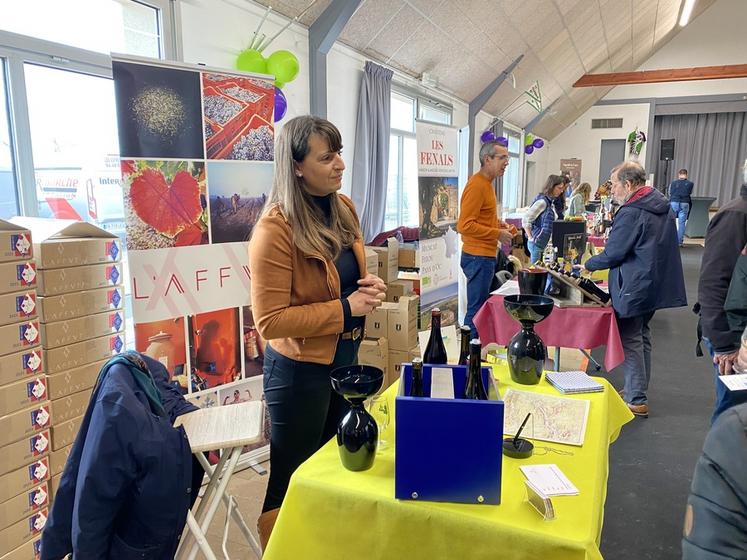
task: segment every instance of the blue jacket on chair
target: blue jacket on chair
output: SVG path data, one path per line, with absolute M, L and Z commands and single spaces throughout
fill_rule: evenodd
M 46 527 L 42 533 L 41 560 L 57 560 L 72 552 L 76 560 L 162 559 L 173 558 L 184 526 L 191 499 L 193 455 L 183 429 L 172 427 L 175 417 L 196 409 L 169 383 L 168 372 L 162 364 L 142 354 L 129 353 L 111 359 L 101 371 L 82 424 L 65 467 Z
M 609 288 L 613 306 L 618 316 L 623 318 L 639 316 L 660 309 L 687 305 L 684 279 L 677 238 L 675 220 L 668 201 L 660 192 L 649 187 L 644 187 L 646 193 L 622 205 L 615 215 L 607 244 L 601 253 L 589 259 L 584 266 L 589 270 L 609 269 Z

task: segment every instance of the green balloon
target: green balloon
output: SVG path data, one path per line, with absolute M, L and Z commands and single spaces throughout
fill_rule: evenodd
M 268 73 L 274 75 L 277 81 L 283 83 L 291 82 L 297 76 L 299 69 L 299 62 L 297 58 L 292 52 L 285 50 L 280 50 L 271 54 L 267 60 L 267 69 Z
M 525 146 L 528 145 L 532 144 L 534 140 L 534 136 L 530 133 L 525 136 Z
M 268 74 L 267 61 L 259 51 L 255 49 L 246 49 L 238 55 L 236 62 L 236 68 L 243 71 L 248 72 L 266 74 Z

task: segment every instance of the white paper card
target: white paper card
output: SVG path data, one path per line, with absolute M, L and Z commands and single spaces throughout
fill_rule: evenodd
M 539 465 L 521 466 L 520 469 L 524 475 L 534 488 L 546 496 L 577 495 L 579 491 L 554 463 L 545 465 Z
M 747 374 L 736 374 L 732 375 L 725 375 L 719 376 L 720 381 L 731 391 L 740 391 L 747 390 Z
M 436 398 L 455 399 L 452 370 L 448 368 L 432 367 L 431 372 L 431 387 L 430 398 Z
M 491 295 L 501 295 L 505 296 L 512 295 L 519 295 L 519 286 L 517 280 L 508 280 L 497 289 L 492 292 L 491 291 Z

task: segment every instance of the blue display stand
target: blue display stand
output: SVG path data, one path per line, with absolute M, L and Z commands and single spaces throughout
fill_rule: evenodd
M 395 413 L 395 498 L 402 499 L 496 505 L 500 503 L 504 405 L 499 396 L 489 368 L 482 367 L 483 382 L 488 391 L 489 401 L 407 397 L 412 381 L 411 364 L 404 364 L 401 370 L 399 394 L 396 398 Z M 463 395 L 466 381 L 466 366 L 432 366 L 452 369 L 455 395 Z M 424 393 L 430 395 L 431 377 L 431 365 L 423 365 Z

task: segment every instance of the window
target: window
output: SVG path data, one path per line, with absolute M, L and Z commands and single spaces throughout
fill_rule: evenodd
M 158 9 L 138 1 L 96 0 L 24 0 L 24 2 L 15 2 L 12 8 L 3 10 L 3 16 L 0 20 L 0 29 L 11 32 L 105 54 L 112 52 L 123 53 L 159 58 L 163 56 L 161 45 L 162 34 Z
M 9 126 L 9 117 L 5 79 L 5 61 L 0 58 L 0 219 L 6 219 L 18 214 L 18 206 L 16 185 L 14 176 Z
M 419 226 L 419 208 L 417 154 L 415 127 L 416 115 L 421 120 L 450 125 L 452 116 L 451 108 L 440 103 L 398 91 L 391 91 L 391 114 L 390 121 L 391 129 L 386 206 L 384 230 L 390 230 L 403 225 L 412 227 Z
M 501 202 L 504 216 L 509 211 L 511 211 L 519 206 L 520 184 L 521 148 L 521 136 L 519 132 L 504 128 L 504 135 L 508 136 L 509 144 L 508 148 L 509 154 L 509 164 L 505 174 L 502 179 Z

